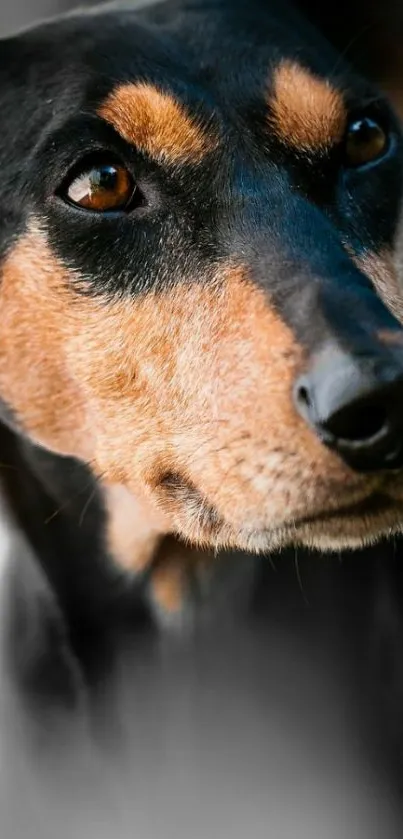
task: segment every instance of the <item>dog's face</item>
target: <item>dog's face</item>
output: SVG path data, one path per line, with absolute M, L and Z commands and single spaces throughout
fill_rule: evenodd
M 403 436 L 403 333 L 399 321 L 399 288 L 392 262 L 402 191 L 402 143 L 398 124 L 387 103 L 343 65 L 343 59 L 281 3 L 275 11 L 248 3 L 246 11 L 219 3 L 208 10 L 167 5 L 147 14 L 112 11 L 65 19 L 4 43 L 1 50 L 0 99 L 2 113 L 0 210 L 1 272 L 0 394 L 4 419 L 44 447 L 85 460 L 104 484 L 124 484 L 162 528 L 201 544 L 268 549 L 293 542 L 328 547 L 355 546 L 401 526 L 403 507 L 400 440 Z

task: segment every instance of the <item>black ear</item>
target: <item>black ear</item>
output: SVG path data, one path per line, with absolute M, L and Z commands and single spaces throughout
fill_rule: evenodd
M 390 97 L 403 116 L 403 0 L 326 0 L 297 0 L 297 4 L 310 20 L 320 28 L 325 35 L 348 60 L 369 78 L 377 83 Z

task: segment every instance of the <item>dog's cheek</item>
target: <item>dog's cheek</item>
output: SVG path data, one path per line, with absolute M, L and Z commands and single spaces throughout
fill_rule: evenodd
M 160 502 L 163 509 L 168 510 L 179 532 L 193 540 L 196 532 L 190 528 L 189 517 L 197 518 L 198 498 L 187 499 L 179 483 L 182 477 L 192 485 L 232 524 L 240 525 L 248 514 L 258 515 L 270 494 L 272 507 L 284 511 L 286 482 L 292 482 L 296 493 L 297 467 L 304 465 L 314 480 L 314 463 L 318 473 L 324 472 L 328 458 L 317 440 L 297 415 L 292 401 L 292 385 L 302 363 L 303 353 L 294 336 L 271 305 L 267 295 L 251 283 L 242 268 L 224 270 L 215 285 L 183 287 L 176 292 L 147 300 L 149 323 L 158 324 L 152 344 L 143 343 L 140 370 L 150 374 L 146 391 L 153 394 L 165 446 L 160 458 L 160 478 L 164 471 L 176 473 L 174 495 L 161 488 Z M 298 464 L 292 456 L 294 452 L 299 454 Z
M 90 459 L 90 448 L 86 428 L 85 411 L 80 392 L 69 374 L 62 351 L 62 332 L 69 315 L 68 297 L 60 269 L 49 253 L 40 246 L 40 240 L 31 234 L 19 242 L 7 257 L 1 269 L 0 300 L 2 319 L 0 338 L 0 397 L 7 405 L 17 426 L 36 442 L 58 453 L 78 456 L 85 460 Z
M 243 268 L 227 268 L 212 282 L 184 284 L 162 292 L 112 301 L 76 293 L 76 280 L 53 258 L 43 236 L 32 230 L 10 255 L 4 268 L 1 295 L 3 322 L 0 351 L 0 394 L 12 407 L 30 436 L 53 450 L 85 459 L 106 484 L 122 484 L 167 515 L 169 522 L 188 538 L 191 534 L 186 520 L 160 491 L 165 474 L 179 472 L 215 504 L 224 517 L 236 522 L 265 505 L 269 494 L 272 509 L 282 511 L 289 493 L 296 495 L 302 466 L 312 482 L 327 469 L 329 458 L 294 410 L 291 387 L 301 365 L 302 351 L 265 294 L 249 281 Z
M 287 452 L 301 437 L 301 447 L 309 454 L 309 435 L 296 415 L 292 400 L 292 385 L 302 358 L 302 351 L 291 332 L 272 308 L 266 295 L 250 283 L 240 269 L 229 273 L 223 280 L 221 294 L 217 299 L 211 292 L 205 314 L 199 318 L 198 327 L 183 343 L 183 348 L 177 360 L 178 389 L 193 395 L 187 411 L 187 433 L 182 432 L 178 445 L 181 450 L 181 461 L 190 479 L 208 499 L 213 500 L 224 517 L 233 522 L 244 516 L 245 510 L 260 507 L 270 481 L 270 464 L 272 460 L 286 459 Z
M 69 454 L 90 462 L 109 484 L 141 481 L 148 465 L 164 459 L 164 450 L 178 413 L 169 406 L 180 397 L 172 392 L 175 358 L 180 340 L 174 302 L 163 296 L 154 303 L 146 298 L 111 302 L 79 293 L 75 285 L 81 278 L 72 276 L 53 256 L 42 232 L 32 226 L 28 234 L 19 241 L 2 266 L 0 292 L 2 323 L 0 338 L 0 397 L 25 433 L 35 441 L 58 453 Z
M 177 510 L 159 490 L 165 474 L 178 472 L 206 494 L 233 508 L 235 497 L 251 505 L 262 500 L 262 468 L 267 473 L 272 450 L 280 447 L 287 455 L 287 447 L 291 445 L 320 460 L 320 446 L 297 416 L 292 401 L 292 384 L 301 361 L 301 351 L 290 331 L 271 307 L 266 295 L 245 279 L 242 268 L 223 271 L 215 283 L 182 285 L 164 292 L 108 302 L 84 300 L 86 306 L 66 340 L 65 353 L 74 381 L 79 382 L 95 441 L 94 459 L 108 482 L 126 484 L 134 493 L 139 491 L 175 518 Z

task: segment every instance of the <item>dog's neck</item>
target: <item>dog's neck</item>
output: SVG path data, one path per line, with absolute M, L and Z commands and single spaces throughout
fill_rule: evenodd
M 96 631 L 108 622 L 108 615 L 114 620 L 116 611 L 122 618 L 126 601 L 132 612 L 138 598 L 133 599 L 133 588 L 140 595 L 141 586 L 134 576 L 122 575 L 114 561 L 113 550 L 118 553 L 117 562 L 129 566 L 129 550 L 132 552 L 133 567 L 139 557 L 144 560 L 148 535 L 140 516 L 133 520 L 133 507 L 128 511 L 126 495 L 115 490 L 109 499 L 88 468 L 74 459 L 59 457 L 35 446 L 0 422 L 0 471 L 1 487 L 5 503 L 16 525 L 22 530 L 68 621 L 76 626 L 77 632 Z M 131 527 L 131 539 L 128 532 L 129 516 Z

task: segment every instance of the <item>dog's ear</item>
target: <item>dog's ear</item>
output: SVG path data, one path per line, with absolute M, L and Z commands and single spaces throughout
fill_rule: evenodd
M 322 0 L 297 0 L 297 4 L 312 22 L 316 24 L 341 53 L 360 71 L 375 82 L 388 94 L 403 118 L 403 3 L 399 0 Z

